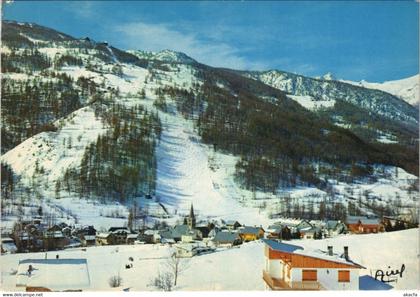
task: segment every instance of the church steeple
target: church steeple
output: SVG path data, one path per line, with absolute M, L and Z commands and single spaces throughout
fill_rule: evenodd
M 188 225 L 190 229 L 191 229 L 195 228 L 196 224 L 196 220 L 193 207 L 193 204 L 191 204 L 190 212 L 188 217 L 187 220 Z

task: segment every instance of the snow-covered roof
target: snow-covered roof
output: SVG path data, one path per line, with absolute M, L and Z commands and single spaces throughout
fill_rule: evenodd
M 273 249 L 276 250 L 284 252 L 291 253 L 299 249 L 303 250 L 303 247 L 295 245 L 290 244 L 286 244 L 278 241 L 273 240 L 263 239 L 264 242 Z
M 240 237 L 238 233 L 234 232 L 217 232 L 213 240 L 213 241 L 217 242 L 226 243 L 232 243 L 236 241 L 236 240 L 240 240 Z
M 159 231 L 157 230 L 146 230 L 144 233 L 144 235 L 159 235 Z
M 316 227 L 308 227 L 306 228 L 300 229 L 300 232 L 303 233 L 313 233 L 320 232 L 321 230 L 320 228 Z
M 95 238 L 95 235 L 85 235 L 84 238 L 84 240 L 95 240 L 96 236 Z
M 54 291 L 73 290 L 85 289 L 90 288 L 90 281 L 86 259 L 27 259 L 19 262 L 18 271 L 16 277 L 16 286 L 44 287 Z M 30 276 L 28 272 L 29 265 L 32 265 L 33 269 Z
M 161 241 L 161 243 L 175 243 L 175 240 L 170 238 L 162 238 Z
M 128 234 L 127 237 L 127 239 L 137 239 L 138 235 L 139 234 Z
M 348 216 L 347 219 L 347 223 L 350 224 L 356 224 L 360 221 L 363 225 L 379 225 L 380 223 L 380 222 L 379 218 L 372 218 L 361 216 Z
M 298 255 L 308 256 L 314 258 L 325 260 L 338 263 L 350 265 L 361 268 L 365 268 L 364 267 L 350 260 L 345 258 L 343 254 L 338 254 L 334 253 L 331 255 L 328 254 L 328 252 L 317 249 L 304 249 L 303 247 L 289 244 L 284 244 L 286 243 L 266 239 L 262 239 L 266 244 L 270 246 L 271 249 L 287 253 L 300 254 Z
M 263 228 L 259 227 L 253 227 L 249 226 L 239 227 L 238 232 L 241 234 L 254 234 L 258 235 L 261 229 Z
M 100 233 L 96 234 L 96 237 L 101 238 L 108 238 L 106 237 L 110 236 L 111 233 Z
M 130 230 L 128 228 L 124 227 L 110 227 L 108 230 L 108 232 L 116 232 L 123 231 L 129 233 L 130 233 Z

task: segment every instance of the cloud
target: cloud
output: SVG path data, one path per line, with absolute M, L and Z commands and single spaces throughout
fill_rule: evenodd
M 71 12 L 78 17 L 86 19 L 91 18 L 93 18 L 97 16 L 97 10 L 96 12 L 95 2 L 89 1 L 75 1 L 77 2 L 72 2 L 68 3 L 68 5 L 67 9 L 72 11 Z
M 194 32 L 180 31 L 181 28 L 175 29 L 175 25 L 164 24 L 162 23 L 155 24 L 140 22 L 134 22 L 115 26 L 114 31 L 119 34 L 121 39 L 124 40 L 124 46 L 128 49 L 139 49 L 151 51 L 158 51 L 168 49 L 183 52 L 192 57 L 200 62 L 214 66 L 241 69 L 263 69 L 268 67 L 268 64 L 263 61 L 250 61 L 243 56 L 240 49 L 230 44 L 216 40 L 207 35 L 206 38 L 200 37 L 200 34 Z

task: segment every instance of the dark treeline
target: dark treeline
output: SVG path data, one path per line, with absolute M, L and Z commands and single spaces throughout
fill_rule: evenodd
M 78 91 L 74 89 L 72 79 L 64 74 L 55 74 L 52 79 L 45 80 L 41 79 L 15 80 L 4 78 L 2 80 L 2 112 L 2 152 L 7 151 L 34 134 L 44 131 L 55 131 L 56 127 L 51 122 L 70 113 L 81 107 L 81 99 Z
M 130 108 L 119 105 L 114 105 L 106 110 L 98 110 L 105 124 L 108 128 L 106 133 L 98 137 L 96 141 L 86 148 L 79 168 L 67 170 L 62 181 L 58 186 L 70 192 L 78 192 L 82 197 L 95 196 L 104 199 L 116 199 L 123 201 L 138 195 L 154 194 L 156 185 L 156 163 L 155 148 L 161 133 L 161 124 L 157 114 L 150 112 L 140 105 Z
M 1 69 L 2 73 L 10 72 L 14 72 L 18 73 L 28 71 L 38 71 L 46 69 L 52 66 L 52 62 L 50 58 L 44 54 L 40 53 L 37 49 L 32 48 L 28 49 L 25 49 L 21 52 L 18 53 L 12 50 L 11 53 L 1 53 Z

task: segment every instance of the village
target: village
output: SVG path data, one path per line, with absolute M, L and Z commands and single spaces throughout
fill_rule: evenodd
M 347 245 L 342 252 L 333 251 L 333 246 L 328 246 L 326 250 L 308 250 L 295 244 L 299 240 L 305 241 L 329 239 L 346 234 L 375 234 L 412 228 L 416 226 L 399 218 L 391 217 L 376 217 L 348 216 L 345 222 L 337 220 L 303 220 L 279 217 L 278 221 L 268 226 L 247 226 L 236 220 L 221 220 L 203 221 L 197 219 L 192 203 L 190 211 L 181 224 L 170 226 L 166 224 L 158 224 L 151 228 L 135 229 L 127 227 L 111 227 L 105 232 L 98 232 L 94 226 L 83 226 L 60 223 L 49 226 L 44 224 L 42 216 L 35 216 L 32 221 L 27 220 L 17 223 L 11 231 L 2 230 L 1 255 L 17 253 L 30 253 L 39 252 L 40 256 L 45 252 L 45 259 L 20 259 L 16 269 L 16 287 L 29 291 L 36 290 L 71 290 L 74 286 L 56 288 L 48 283 L 31 282 L 31 276 L 41 273 L 40 266 L 48 264 L 45 273 L 52 273 L 56 264 L 74 264 L 71 260 L 59 257 L 59 250 L 84 250 L 89 247 L 152 245 L 170 247 L 172 252 L 169 256 L 175 259 L 186 259 L 202 255 L 226 251 L 251 242 L 263 242 L 264 248 L 259 252 L 265 256 L 262 278 L 268 290 L 293 290 L 358 289 L 359 283 L 358 270 L 366 267 L 351 260 Z M 133 269 L 133 258 L 132 257 L 123 265 L 126 270 Z M 368 281 L 376 283 L 375 288 L 387 286 L 371 277 Z M 86 259 L 80 257 L 76 262 L 87 267 Z M 80 285 L 80 291 L 88 285 Z M 287 244 L 291 239 L 294 244 Z M 55 250 L 57 255 L 51 257 Z M 36 266 L 38 271 L 34 271 Z
M 96 231 L 95 226 L 82 226 L 78 224 L 69 225 L 63 222 L 51 225 L 43 222 L 43 217 L 39 215 L 35 216 L 31 220 L 27 219 L 19 221 L 10 229 L 2 228 L 1 241 L 1 254 L 48 251 L 80 247 L 111 245 L 140 244 L 162 244 L 175 245 L 178 249 L 180 257 L 191 257 L 201 252 L 208 252 L 217 247 L 232 247 L 247 242 L 266 238 L 274 240 L 309 239 L 322 239 L 329 238 L 342 234 L 365 234 L 403 230 L 417 227 L 417 225 L 400 218 L 385 216 L 381 218 L 374 216 L 348 216 L 345 222 L 338 220 L 312 220 L 288 218 L 279 218 L 278 221 L 268 226 L 249 226 L 235 220 L 213 220 L 209 221 L 197 220 L 192 203 L 189 214 L 184 218 L 183 223 L 170 226 L 164 222 L 151 227 L 146 227 L 134 229 L 133 226 L 112 226 L 105 232 Z

